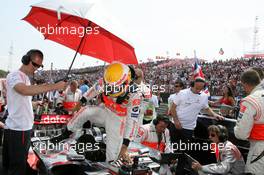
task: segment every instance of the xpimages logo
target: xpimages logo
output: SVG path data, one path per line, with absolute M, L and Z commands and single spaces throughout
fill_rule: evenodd
M 77 35 L 78 37 L 82 37 L 86 34 L 87 35 L 92 35 L 90 34 L 97 35 L 101 32 L 99 31 L 100 27 L 99 26 L 91 27 L 85 27 L 79 26 L 77 27 L 73 26 L 69 27 L 57 26 L 56 27 L 48 25 L 46 26 L 37 27 L 37 31 L 38 29 L 44 36 L 49 35 Z
M 184 151 L 210 151 L 212 153 L 216 153 L 217 150 L 220 150 L 224 148 L 225 147 L 224 143 L 218 143 L 220 144 L 212 143 L 204 143 L 206 142 L 200 143 L 186 142 L 182 142 L 181 140 L 177 143 L 167 144 L 166 146 L 170 148 L 173 152 Z M 227 149 L 229 149 L 228 147 Z
M 34 142 L 33 144 L 33 148 L 35 151 L 42 152 L 61 150 L 70 151 L 77 151 L 78 153 L 82 153 L 92 151 L 96 151 L 100 149 L 99 144 L 100 143 L 77 143 L 73 144 L 65 143 L 59 142 L 61 143 L 53 143 L 49 141 L 45 142 L 47 143 L 43 142 Z
M 157 86 L 159 85 L 151 85 L 153 86 L 147 85 L 137 85 L 121 86 L 116 85 L 116 83 L 112 84 L 114 85 L 106 85 L 103 87 L 98 87 L 99 89 L 99 91 L 103 91 L 107 94 L 114 94 L 120 92 L 140 92 L 142 93 L 150 91 L 151 93 L 162 92 L 160 93 L 165 92 L 165 85 Z

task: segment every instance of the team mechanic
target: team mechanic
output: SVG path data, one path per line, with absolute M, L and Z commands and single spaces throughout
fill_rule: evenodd
M 169 130 L 167 128 L 170 122 L 170 120 L 168 116 L 158 115 L 151 123 L 140 126 L 137 135 L 135 139 L 135 141 L 141 143 L 141 144 L 151 148 L 160 152 L 161 153 L 168 153 L 172 152 L 171 147 Z M 161 164 L 161 166 L 159 172 L 160 175 L 172 175 L 172 173 L 168 164 Z
M 242 85 L 245 91 L 249 95 L 243 99 L 240 105 L 240 112 L 238 121 L 234 129 L 235 136 L 239 139 L 243 139 L 244 140 L 248 139 L 250 142 L 250 147 L 247 159 L 246 165 L 245 172 L 254 174 L 259 175 L 264 173 L 264 114 L 264 90 L 261 85 L 261 81 L 259 75 L 253 70 L 248 70 L 242 74 L 241 79 Z
M 97 97 L 103 102 L 96 106 L 86 106 L 80 109 L 69 122 L 67 126 L 68 131 L 65 132 L 63 137 L 68 136 L 73 132 L 75 132 L 81 129 L 84 123 L 90 120 L 91 123 L 99 124 L 105 126 L 107 138 L 106 141 L 107 148 L 106 149 L 106 157 L 107 161 L 117 160 L 122 158 L 125 161 L 131 162 L 130 158 L 128 154 L 127 149 L 128 145 L 135 135 L 138 125 L 138 118 L 140 111 L 140 106 L 142 98 L 142 93 L 138 92 L 135 87 L 133 82 L 134 70 L 128 66 L 118 62 L 114 62 L 106 67 L 103 79 L 101 79 L 90 89 L 83 96 L 80 102 L 84 103 L 95 97 Z

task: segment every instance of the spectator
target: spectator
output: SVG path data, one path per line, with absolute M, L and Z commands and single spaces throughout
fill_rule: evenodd
M 86 79 L 82 82 L 84 83 L 80 86 L 79 90 L 80 88 L 82 95 L 89 90 L 89 86 L 88 85 L 89 83 L 87 79 Z
M 173 86 L 171 86 L 177 79 L 181 79 L 183 81 L 188 85 L 193 80 L 192 69 L 193 59 L 188 59 L 180 60 L 175 59 L 171 60 L 166 60 L 154 62 L 150 62 L 139 64 L 145 74 L 146 84 L 155 85 L 159 86 L 164 85 L 165 93 L 173 93 Z M 223 94 L 222 86 L 228 82 L 229 82 L 229 85 L 233 91 L 235 96 L 241 95 L 241 88 L 237 86 L 240 80 L 240 75 L 244 69 L 251 67 L 247 59 L 241 58 L 237 58 L 235 59 L 230 59 L 226 61 L 215 61 L 211 63 L 206 63 L 202 61 L 200 65 L 202 68 L 206 78 L 208 79 L 210 86 L 210 94 L 219 96 Z M 98 66 L 94 67 L 90 67 L 82 69 L 73 69 L 72 71 L 74 79 L 82 79 L 82 77 L 86 77 L 90 84 L 92 84 L 102 76 L 103 71 L 103 66 Z M 66 75 L 66 70 L 58 70 L 53 72 L 55 79 L 60 79 Z M 43 71 L 41 75 L 37 75 L 35 79 L 43 79 L 44 76 L 47 83 L 50 71 Z M 264 66 L 264 59 L 251 59 L 252 65 Z
M 220 106 L 220 111 L 223 116 L 231 116 L 233 111 L 233 107 L 235 106 L 235 101 L 233 92 L 231 88 L 229 87 L 231 86 L 225 86 L 224 89 L 223 93 L 223 97 L 218 100 L 214 102 L 209 101 L 209 104 L 214 106 L 215 105 L 219 104 Z
M 177 96 L 177 95 L 184 87 L 184 85 L 182 81 L 181 80 L 177 80 L 175 84 L 175 93 L 170 95 L 168 99 L 168 114 L 171 115 L 171 107 L 173 103 L 173 102 Z M 169 132 L 170 130 L 170 134 L 171 142 L 173 143 L 177 142 L 177 141 L 179 137 L 179 135 L 175 133 L 177 133 L 178 132 L 173 122 L 170 122 L 169 127 L 168 125 Z
M 157 95 L 152 94 L 152 96 L 151 100 L 153 104 L 156 109 L 160 107 L 159 106 L 160 103 Z
M 7 171 L 8 175 L 25 175 L 26 171 L 26 166 L 27 156 L 30 145 L 30 138 L 31 130 L 33 125 L 34 117 L 32 107 L 32 96 L 41 93 L 58 89 L 62 89 L 66 86 L 66 82 L 59 82 L 55 84 L 31 85 L 30 81 L 28 76 L 33 75 L 36 70 L 44 66 L 42 65 L 43 59 L 43 55 L 41 51 L 33 49 L 29 51 L 22 58 L 22 65 L 19 70 L 9 73 L 6 80 L 7 84 L 7 107 L 9 113 L 6 120 L 6 127 L 9 128 L 4 130 L 3 155 L 3 163 L 5 171 Z
M 177 95 L 180 91 L 181 90 L 184 88 L 184 85 L 182 81 L 181 80 L 177 80 L 175 83 L 175 93 L 170 95 L 168 99 L 168 112 L 170 115 L 170 109 L 173 102 L 173 101 Z

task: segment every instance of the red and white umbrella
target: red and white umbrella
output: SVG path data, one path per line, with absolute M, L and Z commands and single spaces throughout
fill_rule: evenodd
M 49 0 L 33 5 L 27 16 L 22 19 L 29 23 L 44 35 L 45 38 L 61 44 L 76 51 L 73 61 L 70 67 L 70 70 L 78 52 L 79 53 L 97 58 L 106 62 L 119 61 L 126 64 L 138 64 L 134 49 L 128 42 L 127 35 L 123 34 L 124 31 L 120 28 L 120 26 L 110 15 L 106 13 L 102 6 L 99 2 L 94 3 L 90 0 Z

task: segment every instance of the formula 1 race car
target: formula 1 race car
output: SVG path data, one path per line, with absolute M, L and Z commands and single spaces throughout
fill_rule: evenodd
M 84 129 L 78 134 L 82 135 L 76 140 L 72 138 L 66 139 L 59 143 L 51 143 L 50 139 L 55 136 L 60 134 L 65 129 L 65 125 L 59 125 L 53 121 L 52 125 L 47 125 L 47 119 L 45 125 L 41 125 L 39 122 L 35 127 L 33 136 L 31 140 L 32 146 L 31 152 L 29 155 L 29 159 L 34 161 L 30 163 L 31 167 L 37 170 L 37 174 L 42 175 L 65 175 L 70 174 L 81 175 L 92 174 L 90 175 L 103 174 L 127 174 L 131 173 L 136 174 L 155 174 L 161 165 L 150 158 L 160 154 L 156 151 L 145 147 L 138 143 L 130 143 L 129 151 L 134 163 L 131 165 L 123 165 L 119 167 L 112 166 L 111 164 L 105 162 L 106 156 L 106 136 L 104 128 L 101 127 L 91 126 L 89 122 L 84 125 Z
M 51 138 L 62 133 L 65 128 L 65 123 L 62 124 L 58 123 L 54 123 L 54 121 L 61 121 L 55 119 L 51 125 L 47 125 L 47 119 L 45 125 L 35 125 L 34 136 L 32 139 L 32 149 L 31 156 L 38 157 L 32 160 L 38 161 L 32 164 L 37 171 L 37 174 L 42 175 L 65 175 L 72 174 L 76 175 L 97 174 L 157 174 L 163 160 L 158 159 L 162 157 L 159 152 L 146 147 L 138 143 L 132 142 L 129 147 L 130 154 L 133 159 L 134 164 L 130 165 L 123 165 L 117 168 L 108 163 L 105 162 L 106 146 L 106 136 L 104 128 L 97 126 L 92 126 L 89 122 L 85 124 L 82 133 L 75 133 L 82 135 L 76 140 L 71 138 L 63 141 L 58 144 L 54 144 L 50 142 Z M 229 140 L 236 144 L 245 158 L 246 158 L 249 146 L 248 142 L 237 140 L 234 136 L 232 128 L 235 126 L 235 120 L 231 119 L 230 120 L 218 121 L 212 120 L 203 115 L 198 118 L 194 141 L 198 143 L 209 143 L 207 135 L 207 127 L 212 124 L 221 124 L 227 127 L 229 131 Z M 184 164 L 181 163 L 184 167 L 185 174 L 197 174 L 192 171 L 190 164 L 193 160 L 197 160 L 202 164 L 206 164 L 216 162 L 215 155 L 208 151 L 189 151 L 188 154 L 181 152 L 177 152 L 163 157 L 172 157 L 172 159 L 179 160 L 178 158 L 180 154 L 184 154 Z

